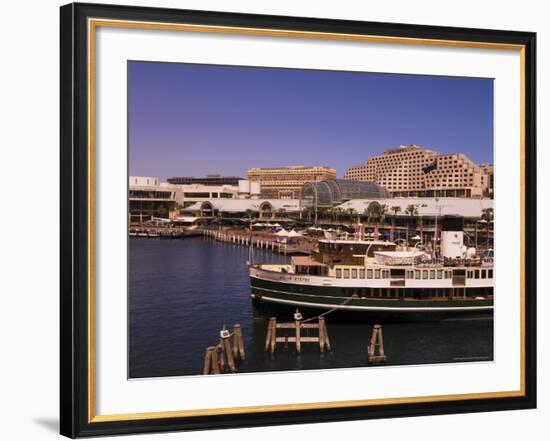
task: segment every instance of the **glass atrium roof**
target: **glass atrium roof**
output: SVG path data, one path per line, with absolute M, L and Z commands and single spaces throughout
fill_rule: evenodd
M 326 180 L 315 182 L 309 182 L 303 185 L 300 196 L 300 202 L 302 207 L 325 207 L 330 208 L 349 200 L 354 199 L 383 199 L 392 197 L 390 192 L 386 189 L 373 182 L 367 181 L 358 181 L 337 179 Z

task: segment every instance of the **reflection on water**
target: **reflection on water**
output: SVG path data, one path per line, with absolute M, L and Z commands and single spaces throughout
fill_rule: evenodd
M 247 267 L 248 249 L 244 246 L 218 242 L 199 237 L 180 240 L 130 238 L 129 277 L 129 370 L 130 378 L 189 375 L 197 375 L 202 373 L 205 348 L 218 343 L 220 329 L 225 324 L 229 329 L 238 322 L 242 327 L 247 360 L 239 364 L 239 372 L 356 367 L 367 365 L 367 347 L 372 327 L 370 323 L 335 323 L 328 320 L 328 330 L 332 346 L 331 353 L 320 354 L 317 344 L 303 345 L 301 356 L 296 356 L 293 345 L 285 349 L 281 344 L 273 356 L 263 351 L 268 318 L 254 314 L 250 297 Z M 488 319 L 413 323 L 383 323 L 385 351 L 388 357 L 386 365 L 482 361 L 493 359 L 493 321 Z M 264 250 L 254 250 L 254 261 L 271 262 L 283 262 L 286 258 Z

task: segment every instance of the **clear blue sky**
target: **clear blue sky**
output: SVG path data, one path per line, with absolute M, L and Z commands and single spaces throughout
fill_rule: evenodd
M 155 176 L 164 179 L 173 176 L 202 176 L 213 173 L 246 177 L 247 170 L 253 166 L 322 165 L 334 167 L 341 178 L 349 166 L 359 164 L 388 148 L 412 144 L 434 149 L 443 153 L 462 152 L 478 163 L 493 162 L 493 80 L 426 76 L 221 66 L 167 63 L 129 62 L 129 175 Z

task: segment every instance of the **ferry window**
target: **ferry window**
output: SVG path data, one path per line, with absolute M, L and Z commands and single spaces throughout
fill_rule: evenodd
M 380 279 L 380 269 L 376 269 L 375 272 L 375 279 Z
M 386 278 L 390 278 L 390 274 L 389 270 L 385 270 L 383 274 L 385 275 L 382 277 Z
M 493 276 L 493 270 L 491 269 L 492 270 L 488 270 L 488 278 L 491 278 L 492 280 Z
M 336 269 L 336 278 L 342 278 L 342 270 L 340 269 Z
M 478 279 L 480 278 L 480 273 L 479 275 L 480 271 L 478 270 L 476 270 L 475 272 L 474 270 L 475 278 Z
M 365 269 L 360 269 L 359 272 L 359 277 L 362 279 L 366 278 L 365 277 Z
M 486 276 L 486 270 L 481 270 L 481 278 L 484 278 L 485 280 Z
M 443 277 L 443 272 L 442 270 L 438 270 L 437 273 L 437 279 L 442 279 Z
M 372 269 L 368 269 L 367 272 L 367 278 L 372 279 L 373 277 L 373 271 Z
M 349 279 L 350 277 L 350 270 L 348 269 L 344 269 L 344 278 L 345 278 Z
M 422 270 L 422 277 L 423 279 L 427 279 L 428 277 L 428 270 Z
M 421 271 L 419 270 L 415 270 L 415 279 L 420 279 L 421 277 Z
M 435 270 L 430 270 L 430 279 L 435 279 Z
M 467 271 L 467 278 L 472 278 L 472 274 L 471 271 Z
M 352 269 L 352 278 L 357 278 L 357 269 Z
M 445 274 L 445 278 L 447 279 L 451 279 L 452 277 L 452 271 L 446 271 Z

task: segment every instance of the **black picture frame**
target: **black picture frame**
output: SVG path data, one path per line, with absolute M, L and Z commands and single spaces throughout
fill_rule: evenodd
M 461 28 L 259 15 L 78 3 L 62 6 L 60 10 L 60 141 L 60 220 L 60 317 L 60 433 L 69 437 L 255 426 L 367 419 L 535 408 L 536 404 L 536 91 L 536 33 Z M 89 404 L 89 341 L 88 240 L 89 223 L 88 202 L 89 193 L 88 134 L 88 72 L 87 21 L 89 17 L 122 20 L 177 23 L 344 34 L 385 36 L 446 41 L 493 43 L 524 46 L 524 122 L 525 158 L 524 183 L 525 293 L 524 392 L 522 396 L 377 405 L 184 417 L 170 417 L 109 421 L 94 421 Z

